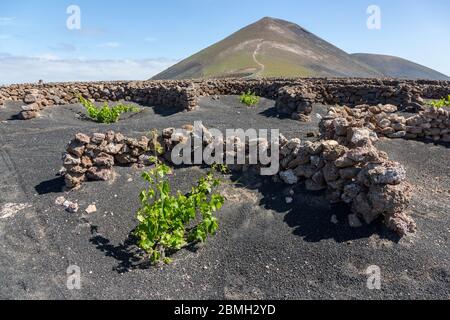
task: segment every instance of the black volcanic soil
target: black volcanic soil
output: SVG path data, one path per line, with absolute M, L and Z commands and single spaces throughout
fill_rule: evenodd
M 308 132 L 317 130 L 318 117 L 310 124 L 276 118 L 272 101 L 262 99 L 259 108 L 246 108 L 237 103 L 237 97 L 226 96 L 215 102 L 209 98 L 201 99 L 201 109 L 190 113 L 176 113 L 170 109 L 150 108 L 110 126 L 95 124 L 76 115 L 83 110 L 77 105 L 48 108 L 40 118 L 25 122 L 10 119 L 19 109 L 19 105 L 11 104 L 0 110 L 0 210 L 8 203 L 18 203 L 30 206 L 8 217 L 0 217 L 0 299 L 315 299 L 449 299 L 450 285 L 449 215 L 450 211 L 450 150 L 445 146 L 400 140 L 379 142 L 379 147 L 406 166 L 410 181 L 415 186 L 411 212 L 419 228 L 416 234 L 399 239 L 380 224 L 353 229 L 349 226 L 346 217 L 348 210 L 345 206 L 329 206 L 321 194 L 307 192 L 297 186 L 293 204 L 285 204 L 290 188 L 259 177 L 250 172 L 240 176 L 230 176 L 225 179 L 241 184 L 226 186 L 224 190 L 229 200 L 219 214 L 220 226 L 219 233 L 204 245 L 175 253 L 173 265 L 149 268 L 134 256 L 135 247 L 127 238 L 136 225 L 134 213 L 138 206 L 138 192 L 144 185 L 140 179 L 141 172 L 128 168 L 117 168 L 118 177 L 111 183 L 85 183 L 79 191 L 63 192 L 63 181 L 56 175 L 61 166 L 61 154 L 74 133 L 115 130 L 137 137 L 154 128 L 176 127 L 201 119 L 207 127 L 226 128 L 280 128 L 287 136 L 304 138 Z M 176 169 L 171 179 L 175 187 L 185 192 L 203 172 L 200 168 Z M 365 270 L 371 265 L 379 265 L 382 275 L 382 290 L 367 289 Z M 69 265 L 78 265 L 82 271 L 82 290 L 68 290 L 66 270 Z M 81 210 L 75 214 L 68 213 L 53 203 L 59 195 L 78 202 Z M 94 201 L 99 210 L 88 216 L 83 210 Z M 324 114 L 327 107 L 317 105 L 314 112 Z M 338 224 L 330 222 L 333 215 L 337 216 Z

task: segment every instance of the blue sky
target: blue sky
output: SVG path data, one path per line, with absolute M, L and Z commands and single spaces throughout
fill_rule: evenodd
M 265 16 L 281 18 L 298 24 L 349 53 L 357 52 L 380 53 L 399 56 L 426 65 L 450 76 L 450 1 L 446 0 L 317 0 L 313 1 L 291 0 L 128 0 L 16 0 L 0 2 L 0 83 L 35 81 L 42 78 L 48 81 L 128 79 L 145 79 L 178 61 L 218 41 L 241 28 Z M 67 15 L 66 10 L 69 5 L 78 5 L 81 10 L 81 30 L 68 30 L 66 26 Z M 378 5 L 381 9 L 381 30 L 369 30 L 366 26 L 367 15 L 366 10 L 369 5 Z

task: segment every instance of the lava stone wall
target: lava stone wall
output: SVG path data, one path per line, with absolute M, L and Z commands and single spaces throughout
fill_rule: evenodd
M 181 81 L 149 81 L 147 82 L 103 82 L 81 83 L 57 83 L 37 85 L 33 84 L 14 85 L 6 87 L 0 87 L 0 105 L 7 101 L 22 101 L 25 105 L 22 114 L 33 112 L 35 113 L 48 106 L 70 104 L 77 103 L 79 94 L 88 99 L 92 99 L 96 101 L 117 101 L 122 100 L 135 102 L 154 106 L 177 107 L 181 110 L 191 110 L 196 107 L 197 103 L 196 96 L 191 82 Z
M 354 108 L 342 107 L 344 108 L 330 108 L 329 112 L 322 122 L 321 127 L 322 136 L 328 139 L 333 139 L 345 145 L 348 143 L 347 138 L 347 130 L 352 127 L 364 127 L 374 132 L 379 136 L 383 136 L 394 139 L 398 138 L 413 139 L 423 139 L 446 143 L 450 143 L 450 110 L 445 110 L 445 108 L 427 108 L 419 113 L 409 117 L 405 117 L 396 113 L 397 107 L 393 105 L 381 105 L 375 106 L 361 105 Z
M 112 101 L 125 100 L 150 105 L 166 107 L 176 107 L 189 111 L 194 109 L 198 104 L 198 97 L 205 96 L 239 94 L 250 90 L 260 96 L 276 100 L 277 108 L 280 114 L 285 114 L 299 120 L 306 120 L 311 111 L 313 103 L 334 104 L 353 106 L 361 104 L 375 105 L 380 104 L 391 104 L 401 107 L 406 107 L 415 103 L 421 103 L 423 98 L 432 99 L 440 98 L 450 94 L 450 82 L 444 81 L 373 79 L 297 79 L 252 79 L 248 80 L 236 79 L 162 81 L 138 81 L 75 83 L 29 84 L 0 87 L 0 105 L 9 100 L 20 101 L 32 107 L 27 107 L 23 110 L 31 114 L 47 106 L 77 103 L 77 94 L 81 94 L 86 98 L 98 101 Z
M 234 94 L 240 94 L 249 90 L 263 97 L 276 100 L 276 108 L 280 114 L 289 116 L 296 120 L 309 121 L 308 115 L 312 112 L 312 104 L 317 103 L 331 105 L 335 104 L 353 106 L 364 104 L 374 105 L 381 104 L 392 104 L 404 108 L 422 103 L 424 99 L 437 99 L 450 95 L 450 81 L 422 81 L 383 79 L 262 79 L 258 80 L 222 79 L 223 80 L 194 81 L 198 97 L 199 96 Z
M 304 183 L 308 191 L 326 191 L 329 200 L 334 203 L 344 202 L 350 205 L 355 216 L 361 218 L 369 224 L 382 217 L 388 227 L 402 235 L 416 230 L 415 222 L 406 214 L 412 190 L 406 180 L 406 171 L 400 164 L 389 160 L 387 154 L 377 149 L 372 142 L 377 140 L 368 129 L 347 127 L 348 144 L 344 145 L 334 140 L 322 140 L 315 142 L 303 142 L 298 139 L 288 140 L 281 135 L 279 145 L 281 170 L 278 177 L 287 184 L 292 185 Z M 193 126 L 185 125 L 182 132 L 170 128 L 164 129 L 158 137 L 148 138 L 144 136 L 138 139 L 128 138 L 119 133 L 109 132 L 105 134 L 97 133 L 90 136 L 79 133 L 68 145 L 63 160 L 65 171 L 65 180 L 67 188 L 76 188 L 88 180 L 105 181 L 114 179 L 113 165 L 135 165 L 139 166 L 152 165 L 156 155 L 155 138 L 164 150 L 163 156 L 169 163 L 175 146 L 182 144 L 189 146 L 192 154 L 195 144 L 191 142 L 197 136 L 193 131 Z M 271 148 L 269 141 L 262 139 L 251 141 L 243 141 L 236 137 L 228 137 L 233 143 L 234 154 L 237 150 L 248 150 L 253 143 L 266 150 Z M 202 138 L 205 147 L 216 141 L 205 127 Z M 245 166 L 230 166 L 235 170 L 242 170 Z M 222 140 L 223 151 L 227 143 Z M 262 166 L 255 165 L 256 170 Z

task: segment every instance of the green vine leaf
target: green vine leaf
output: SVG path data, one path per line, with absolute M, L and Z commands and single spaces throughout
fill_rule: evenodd
M 177 195 L 172 195 L 170 184 L 166 176 L 171 173 L 171 169 L 166 165 L 159 163 L 154 168 L 142 174 L 142 179 L 148 183 L 148 189 L 142 190 L 139 196 L 141 207 L 137 212 L 136 216 L 139 223 L 135 233 L 139 240 L 137 245 L 148 254 L 151 262 L 155 263 L 172 261 L 166 257 L 167 252 L 181 249 L 188 244 L 195 242 L 204 242 L 209 235 L 214 235 L 218 228 L 218 219 L 212 215 L 224 205 L 225 198 L 219 193 L 213 193 L 220 184 L 220 180 L 215 178 L 212 170 L 206 176 L 199 179 L 197 184 L 188 195 L 184 195 L 177 191 Z M 198 223 L 188 231 L 188 229 L 194 222 Z

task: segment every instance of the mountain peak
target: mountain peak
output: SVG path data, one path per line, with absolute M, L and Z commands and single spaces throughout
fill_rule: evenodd
M 264 27 L 269 28 L 270 31 L 275 31 L 278 29 L 283 29 L 287 32 L 301 33 L 303 32 L 313 35 L 310 32 L 301 26 L 297 24 L 282 19 L 271 17 L 265 17 L 250 25 L 249 27 L 254 26 Z
M 273 17 L 266 16 L 256 22 L 256 24 L 261 23 L 271 23 L 288 24 L 288 25 L 292 24 L 291 22 L 281 19 Z
M 389 76 L 389 74 L 369 63 L 365 63 L 315 35 L 297 24 L 284 20 L 267 16 L 239 30 L 223 40 L 182 61 L 174 66 L 157 75 L 152 79 L 178 79 L 201 78 L 236 77 L 254 78 L 261 77 L 380 77 Z
M 262 18 L 257 22 L 272 21 L 278 20 L 276 18 L 268 16 Z

